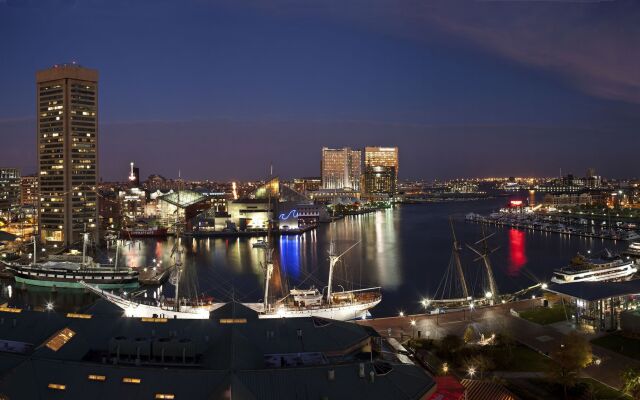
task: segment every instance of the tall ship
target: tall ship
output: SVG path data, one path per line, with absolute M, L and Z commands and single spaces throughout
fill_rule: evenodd
M 573 259 L 571 265 L 555 270 L 551 281 L 558 284 L 562 284 L 578 282 L 595 282 L 625 280 L 632 278 L 637 271 L 634 261 L 629 258 L 622 258 L 613 254 L 606 249 L 600 258 L 588 258 L 580 254 Z
M 179 228 L 177 228 L 176 239 L 172 252 L 172 256 L 175 256 L 175 262 L 172 268 L 171 275 L 169 279 L 170 283 L 175 286 L 175 297 L 159 299 L 151 303 L 135 301 L 105 290 L 101 287 L 86 281 L 80 282 L 80 285 L 85 288 L 122 309 L 125 317 L 150 318 L 185 319 L 208 319 L 210 312 L 224 305 L 226 303 L 215 303 L 211 297 L 200 297 L 192 299 L 180 298 L 180 282 L 184 271 L 182 262 L 181 235 Z
M 118 268 L 116 259 L 115 265 L 105 266 L 95 262 L 90 256 L 86 256 L 88 235 L 84 234 L 83 255 L 72 255 L 49 256 L 47 260 L 42 262 L 37 262 L 37 245 L 34 239 L 33 246 L 32 262 L 28 264 L 22 264 L 14 262 L 2 262 L 13 275 L 16 282 L 34 286 L 79 289 L 83 288 L 82 281 L 103 289 L 130 289 L 139 287 L 138 272 L 128 268 Z
M 264 299 L 262 303 L 246 303 L 245 305 L 259 313 L 259 318 L 280 318 L 319 317 L 346 321 L 355 319 L 366 318 L 370 309 L 374 308 L 382 299 L 380 287 L 375 287 L 348 291 L 333 291 L 333 279 L 335 266 L 339 259 L 359 243 L 353 245 L 339 255 L 335 253 L 335 243 L 331 241 L 329 253 L 329 275 L 326 293 L 314 287 L 303 289 L 291 289 L 287 295 L 273 303 L 269 303 L 269 284 L 273 271 L 273 263 L 272 258 L 273 250 L 268 242 L 259 242 L 258 248 L 262 249 L 264 253 L 264 260 L 262 264 L 265 275 Z

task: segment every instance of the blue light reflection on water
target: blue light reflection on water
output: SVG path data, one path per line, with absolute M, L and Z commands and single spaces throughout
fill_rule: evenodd
M 420 299 L 434 294 L 449 263 L 451 255 L 451 234 L 448 221 L 449 214 L 458 217 L 455 227 L 460 242 L 473 243 L 480 238 L 481 225 L 461 221 L 469 211 L 484 213 L 494 210 L 504 203 L 505 198 L 482 201 L 401 206 L 397 209 L 346 218 L 331 224 L 321 224 L 317 230 L 307 232 L 302 235 L 277 239 L 274 256 L 282 270 L 281 276 L 286 279 L 289 287 L 324 286 L 328 275 L 328 253 L 330 240 L 335 240 L 339 252 L 360 241 L 359 245 L 345 255 L 336 270 L 336 283 L 345 286 L 350 282 L 354 287 L 381 286 L 383 290 L 383 302 L 372 312 L 376 316 L 395 315 L 399 309 L 409 312 L 420 312 Z M 253 238 L 183 239 L 185 274 L 194 282 L 192 292 L 205 293 L 223 300 L 259 301 L 261 297 L 264 276 L 260 263 L 262 256 L 252 245 L 259 239 Z M 580 237 L 529 231 L 514 231 L 509 228 L 487 227 L 488 231 L 497 233 L 491 239 L 492 247 L 502 247 L 491 256 L 500 292 L 512 292 L 531 285 L 536 279 L 545 280 L 549 278 L 553 269 L 565 265 L 576 252 L 591 249 L 592 253 L 607 247 L 613 250 L 621 250 L 626 244 Z M 151 266 L 153 258 L 165 265 L 170 265 L 174 238 L 160 241 L 148 240 L 125 244 L 121 249 L 120 263 L 138 267 Z M 468 250 L 464 249 L 462 258 L 468 279 L 478 293 L 484 293 L 478 277 L 482 272 L 482 267 Z M 38 305 L 49 293 L 38 291 L 19 291 L 14 288 L 12 301 L 25 301 Z M 91 299 L 74 293 L 68 300 L 60 290 L 55 301 L 71 309 Z M 166 295 L 172 295 L 173 287 L 167 283 L 162 289 Z M 274 283 L 274 293 L 286 286 Z

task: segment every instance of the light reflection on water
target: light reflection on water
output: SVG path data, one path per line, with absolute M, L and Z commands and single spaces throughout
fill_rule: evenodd
M 377 316 L 393 315 L 400 309 L 410 312 L 420 311 L 420 300 L 434 293 L 449 262 L 451 251 L 451 235 L 448 223 L 449 214 L 457 216 L 456 230 L 460 243 L 473 243 L 480 238 L 480 225 L 460 221 L 464 214 L 471 211 L 485 213 L 499 207 L 505 199 L 474 202 L 401 206 L 397 209 L 381 211 L 371 214 L 349 217 L 331 224 L 322 224 L 315 230 L 302 235 L 277 238 L 274 248 L 275 269 L 270 292 L 280 296 L 290 287 L 326 286 L 328 271 L 327 253 L 331 239 L 335 239 L 338 251 L 342 252 L 358 241 L 362 242 L 345 255 L 337 267 L 335 284 L 347 288 L 382 286 L 384 300 L 372 313 Z M 262 299 L 263 285 L 262 254 L 251 246 L 262 238 L 188 238 L 182 240 L 186 285 L 180 289 L 184 295 L 208 294 L 222 300 L 258 301 Z M 491 247 L 503 246 L 491 256 L 500 292 L 512 292 L 531 285 L 535 279 L 548 279 L 553 269 L 566 264 L 577 251 L 598 251 L 606 246 L 613 250 L 623 248 L 624 244 L 556 234 L 489 227 L 488 231 L 497 233 L 491 239 Z M 172 265 L 171 253 L 174 246 L 174 237 L 163 240 L 148 240 L 126 243 L 121 247 L 120 264 L 141 267 L 153 267 L 153 258 L 165 265 Z M 92 295 L 59 291 L 53 295 L 49 289 L 20 290 L 13 284 L 11 302 L 42 306 L 49 299 L 55 299 L 56 309 L 74 309 L 91 302 Z M 468 251 L 464 250 L 462 259 L 470 282 L 481 281 L 474 278 L 481 269 Z M 167 296 L 173 295 L 173 286 L 167 283 L 160 290 Z M 475 287 L 476 292 L 484 293 L 485 288 Z M 154 297 L 153 291 L 149 291 L 147 298 Z M 2 296 L 7 299 L 7 291 L 3 290 Z

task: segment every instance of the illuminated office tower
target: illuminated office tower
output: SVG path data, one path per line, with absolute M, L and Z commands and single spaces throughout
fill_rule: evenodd
M 360 191 L 361 163 L 361 151 L 348 148 L 336 149 L 332 149 L 324 147 L 322 150 L 321 176 L 323 189 L 346 189 Z
M 15 168 L 0 168 L 0 214 L 9 212 L 12 208 L 20 205 L 20 179 L 21 179 L 19 170 Z
M 398 165 L 398 147 L 365 147 L 365 154 L 364 188 L 367 195 L 383 195 L 394 196 L 397 191 Z
M 39 228 L 42 241 L 59 243 L 69 246 L 81 240 L 83 232 L 88 232 L 97 237 L 98 215 L 96 188 L 98 181 L 98 72 L 73 64 L 54 65 L 53 67 L 36 73 L 37 93 L 37 136 L 40 196 L 39 201 Z

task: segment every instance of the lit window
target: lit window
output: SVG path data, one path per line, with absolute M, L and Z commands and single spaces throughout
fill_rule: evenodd
M 170 400 L 175 399 L 175 395 L 173 394 L 172 394 L 159 393 L 155 394 L 155 399 L 168 399 Z
M 68 328 L 64 328 L 50 338 L 46 343 L 46 347 L 54 351 L 58 351 L 62 347 L 75 336 L 75 332 Z
M 135 384 L 139 384 L 141 383 L 141 379 L 140 378 L 136 378 L 124 377 L 122 380 L 123 383 Z
M 106 376 L 102 375 L 99 375 L 92 374 L 88 375 L 88 380 L 94 381 L 98 381 L 102 382 L 106 381 Z
M 67 316 L 67 318 L 87 319 L 91 319 L 93 315 L 87 314 L 69 313 L 65 316 Z
M 162 323 L 166 323 L 168 319 L 164 318 L 152 318 L 144 317 L 140 319 L 143 322 L 151 322 Z
M 19 313 L 23 310 L 19 308 L 1 307 L 0 306 L 0 311 L 5 312 L 15 313 Z
M 49 383 L 48 386 L 49 389 L 58 390 L 64 390 L 66 389 L 66 385 L 62 384 L 53 383 Z
M 220 319 L 220 324 L 243 324 L 247 323 L 247 319 L 243 318 L 239 319 Z

